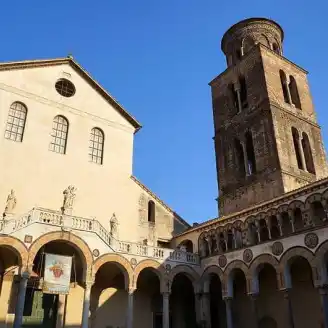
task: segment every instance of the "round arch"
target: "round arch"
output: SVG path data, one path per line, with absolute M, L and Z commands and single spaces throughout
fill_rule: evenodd
M 6 248 L 8 248 L 15 252 L 15 253 L 18 257 L 19 269 L 20 271 L 27 270 L 28 260 L 28 251 L 25 245 L 18 239 L 14 237 L 10 236 L 1 236 L 0 239 L 0 247 L 2 246 Z
M 174 278 L 177 274 L 182 273 L 188 277 L 191 281 L 195 289 L 197 283 L 199 282 L 200 277 L 198 273 L 195 270 L 188 266 L 182 264 L 174 267 L 171 271 L 168 276 L 168 281 L 170 282 L 170 286 L 169 287 L 170 289 L 174 279 Z
M 317 268 L 315 264 L 315 258 L 312 252 L 307 249 L 306 247 L 296 246 L 286 251 L 282 256 L 280 260 L 279 267 L 281 273 L 281 284 L 282 288 L 291 288 L 292 286 L 291 282 L 290 269 L 290 265 L 294 258 L 301 257 L 307 260 L 311 268 L 312 273 L 312 277 L 314 285 L 317 285 L 318 279 L 318 272 Z
M 61 232 L 53 232 L 47 233 L 41 236 L 32 243 L 29 249 L 28 269 L 32 269 L 34 259 L 40 249 L 45 245 L 50 242 L 55 241 L 65 241 L 74 247 L 79 253 L 82 259 L 83 264 L 84 276 L 83 274 L 85 280 L 91 279 L 92 271 L 92 266 L 93 258 L 92 253 L 86 242 L 79 237 L 69 232 Z
M 223 287 L 227 294 L 227 296 L 232 297 L 233 295 L 233 274 L 236 270 L 240 270 L 244 273 L 246 280 L 247 293 L 251 292 L 250 291 L 249 280 L 249 272 L 248 268 L 246 264 L 240 260 L 235 260 L 228 265 L 224 271 L 224 276 L 223 280 L 224 284 L 224 287 Z
M 134 270 L 134 281 L 135 287 L 136 287 L 139 275 L 145 269 L 149 269 L 156 274 L 159 279 L 161 287 L 162 288 L 164 277 L 165 271 L 160 263 L 154 260 L 147 259 L 138 263 Z
M 271 266 L 275 269 L 277 277 L 277 283 L 278 289 L 282 289 L 281 288 L 280 269 L 278 260 L 273 256 L 270 254 L 262 254 L 258 256 L 251 262 L 249 269 L 249 273 L 251 277 L 251 279 L 252 287 L 251 285 L 252 292 L 257 293 L 259 290 L 259 272 L 264 265 L 267 264 Z
M 209 286 L 209 281 L 210 275 L 216 275 L 219 279 L 221 283 L 221 290 L 224 285 L 223 283 L 224 279 L 223 271 L 217 266 L 215 265 L 210 265 L 205 269 L 200 278 L 199 285 L 199 286 L 204 292 L 208 292 Z
M 128 288 L 134 285 L 134 276 L 132 267 L 129 261 L 121 255 L 111 253 L 109 254 L 105 254 L 100 257 L 94 262 L 93 269 L 93 275 L 95 276 L 97 272 L 100 268 L 103 265 L 107 263 L 113 263 L 117 265 L 122 271 L 124 275 L 125 285 L 125 287 L 128 291 Z
M 326 284 L 328 281 L 327 267 L 328 251 L 328 241 L 325 241 L 318 247 L 315 253 L 314 263 L 316 268 L 317 268 L 319 273 L 318 276 L 318 280 L 319 280 L 321 284 Z

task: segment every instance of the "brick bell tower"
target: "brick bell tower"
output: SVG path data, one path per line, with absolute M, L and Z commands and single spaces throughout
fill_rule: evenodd
M 283 43 L 284 33 L 281 27 L 272 20 L 261 18 L 250 18 L 242 21 L 232 26 L 223 36 L 221 46 L 227 61 L 227 69 L 210 82 L 212 97 L 215 134 L 214 138 L 219 192 L 219 211 L 221 216 L 245 209 L 257 203 L 271 199 L 327 176 L 328 170 L 320 128 L 317 122 L 308 83 L 306 71 L 283 56 Z

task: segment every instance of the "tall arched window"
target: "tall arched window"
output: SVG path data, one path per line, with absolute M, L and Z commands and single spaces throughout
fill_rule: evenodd
M 247 87 L 245 77 L 244 78 L 243 76 L 239 78 L 240 90 L 240 95 L 241 107 L 243 108 L 247 108 L 248 106 L 248 105 Z
M 280 70 L 279 72 L 280 76 L 280 78 L 283 94 L 284 100 L 285 102 L 290 104 L 289 96 L 289 92 L 288 88 L 286 75 L 284 71 Z
M 295 153 L 297 161 L 298 168 L 304 170 L 304 169 L 301 157 L 301 150 L 299 144 L 300 146 L 299 139 L 299 135 L 298 130 L 294 127 L 291 128 L 293 141 Z
M 15 102 L 10 106 L 9 110 L 7 122 L 5 132 L 5 138 L 11 140 L 15 141 L 22 142 L 24 132 L 27 113 L 27 109 L 25 105 L 19 102 Z
M 315 174 L 315 170 L 312 153 L 310 144 L 308 136 L 304 131 L 302 134 L 302 145 L 306 168 L 309 173 Z
M 233 106 L 235 113 L 238 113 L 239 111 L 238 97 L 237 92 L 235 89 L 235 87 L 233 83 L 229 84 L 229 90 L 230 92 L 233 105 Z
M 148 203 L 148 222 L 153 223 L 155 223 L 155 205 L 154 201 L 150 200 Z
M 280 54 L 280 50 L 278 44 L 274 42 L 272 45 L 272 49 L 275 53 Z
M 239 172 L 241 176 L 245 176 L 246 174 L 245 169 L 245 165 L 243 148 L 240 141 L 237 139 L 235 139 L 234 142 L 236 165 Z
M 91 131 L 90 135 L 89 146 L 89 158 L 90 162 L 93 162 L 98 164 L 102 164 L 103 162 L 103 158 L 104 138 L 104 133 L 98 128 L 93 128 Z
M 64 117 L 60 115 L 59 115 L 54 118 L 53 123 L 51 137 L 51 142 L 48 149 L 57 153 L 64 154 L 66 153 L 66 149 L 68 132 L 68 125 L 69 127 L 68 120 Z
M 246 147 L 247 159 L 248 167 L 248 171 L 250 175 L 256 173 L 256 161 L 252 135 L 250 131 L 247 131 L 245 135 Z
M 295 106 L 296 108 L 301 109 L 301 104 L 299 95 L 297 86 L 296 81 L 293 76 L 290 76 L 289 78 L 290 80 L 289 85 L 289 89 L 291 97 L 292 102 Z

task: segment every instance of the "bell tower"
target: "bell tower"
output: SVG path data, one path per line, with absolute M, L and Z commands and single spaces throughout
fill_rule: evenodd
M 250 18 L 234 25 L 223 35 L 221 47 L 227 61 L 227 69 L 210 82 L 212 94 L 214 125 L 215 133 L 214 137 L 219 191 L 219 208 L 220 216 L 243 210 L 260 202 L 266 201 L 320 179 L 328 175 L 328 168 L 320 128 L 317 122 L 308 83 L 306 71 L 283 56 L 283 46 L 284 32 L 278 24 L 271 20 L 263 18 Z

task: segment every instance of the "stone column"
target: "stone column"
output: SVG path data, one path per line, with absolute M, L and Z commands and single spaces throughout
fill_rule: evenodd
M 129 288 L 128 293 L 128 301 L 127 316 L 127 320 L 126 318 L 127 324 L 127 328 L 133 328 L 133 312 L 134 308 L 133 305 L 134 295 L 135 289 L 133 288 Z
M 81 328 L 88 328 L 89 324 L 89 320 L 90 302 L 91 290 L 93 283 L 94 282 L 86 282 L 85 285 L 84 297 L 83 306 L 82 319 L 82 323 Z
M 18 294 L 15 311 L 15 316 L 13 328 L 21 328 L 23 317 L 24 308 L 26 292 L 27 284 L 30 275 L 29 272 L 23 272 L 20 279 L 19 289 Z
M 241 141 L 242 148 L 243 150 L 244 160 L 244 164 L 246 176 L 249 176 L 250 174 L 248 164 L 248 158 L 247 154 L 246 145 L 244 141 Z
M 298 141 L 298 145 L 300 152 L 301 161 L 303 169 L 306 171 L 307 171 L 306 163 L 305 160 L 304 153 L 301 141 L 301 136 L 299 136 Z
M 163 314 L 162 318 L 163 322 L 163 328 L 169 328 L 170 324 L 170 320 L 169 305 L 169 301 L 170 293 L 168 292 L 164 292 L 162 293 L 163 301 Z
M 227 323 L 226 327 L 229 328 L 233 328 L 232 308 L 232 297 L 225 297 L 224 299 L 226 307 L 226 323 Z
M 324 324 L 324 328 L 328 328 L 328 285 L 324 285 L 319 287 L 319 291 L 321 299 L 322 311 Z
M 286 316 L 287 325 L 286 327 L 290 328 L 294 328 L 294 322 L 292 309 L 291 302 L 289 294 L 289 290 L 287 289 L 283 289 L 285 290 L 282 290 L 284 297 L 285 306 Z
M 66 299 L 67 295 L 58 295 L 58 304 L 57 313 L 56 328 L 63 328 L 64 326 L 64 317 L 65 313 Z
M 235 91 L 237 95 L 238 108 L 237 109 L 237 110 L 239 114 L 242 110 L 242 105 L 241 100 L 240 89 L 239 85 L 235 84 L 234 85 Z
M 258 328 L 258 314 L 256 300 L 258 295 L 253 293 L 251 294 L 249 294 L 249 296 L 251 303 L 252 309 L 254 320 L 254 326 L 252 327 L 257 328 Z
M 279 212 L 277 215 L 277 218 L 278 224 L 280 236 L 283 236 L 282 224 L 283 224 L 282 220 L 282 216 Z
M 200 321 L 206 323 L 206 327 L 210 328 L 211 326 L 211 321 L 210 302 L 210 293 L 208 292 L 203 292 L 205 293 L 201 294 L 201 303 L 200 310 L 201 312 Z
M 269 240 L 273 239 L 272 238 L 271 233 L 271 223 L 269 218 L 265 218 L 266 225 L 267 227 Z
M 295 221 L 294 216 L 294 211 L 292 210 L 288 210 L 288 213 L 289 217 L 292 230 L 292 234 L 293 233 L 295 232 L 295 228 L 294 221 Z

